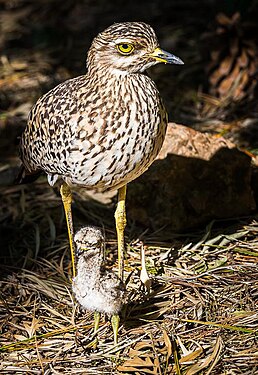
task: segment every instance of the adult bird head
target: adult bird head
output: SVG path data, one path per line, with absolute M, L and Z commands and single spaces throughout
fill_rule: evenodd
M 184 64 L 180 58 L 172 54 L 161 49 L 160 47 L 155 33 L 151 26 L 142 22 L 126 22 L 122 23 L 116 23 L 109 27 L 99 34 L 97 36 L 93 41 L 88 54 L 87 65 L 89 71 L 95 69 L 97 70 L 123 74 L 134 73 L 140 73 L 144 71 L 148 68 L 159 63 L 178 64 Z

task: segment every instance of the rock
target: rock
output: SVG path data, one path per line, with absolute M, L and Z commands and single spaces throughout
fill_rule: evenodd
M 179 232 L 187 230 L 209 222 L 213 219 L 222 219 L 241 216 L 250 214 L 256 207 L 251 186 L 251 157 L 238 149 L 233 143 L 222 138 L 217 138 L 209 134 L 199 132 L 181 125 L 170 123 L 163 147 L 155 161 L 146 173 L 129 185 L 127 200 L 127 209 L 129 217 L 133 220 L 155 230 L 165 227 L 166 231 Z

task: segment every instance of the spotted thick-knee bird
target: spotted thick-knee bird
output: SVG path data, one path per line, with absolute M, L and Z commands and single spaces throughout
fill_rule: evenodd
M 50 185 L 54 184 L 58 179 L 62 179 L 61 193 L 66 216 L 74 275 L 75 273 L 72 214 L 71 209 L 72 196 L 71 189 L 76 186 L 103 191 L 110 189 L 118 189 L 118 202 L 115 214 L 118 243 L 118 260 L 119 276 L 123 277 L 124 230 L 126 223 L 125 207 L 126 185 L 146 171 L 155 159 L 163 143 L 167 125 L 167 115 L 155 83 L 144 71 L 157 63 L 183 64 L 181 59 L 161 49 L 154 31 L 149 25 L 141 22 L 126 22 L 113 24 L 95 37 L 88 52 L 86 74 L 66 81 L 60 84 L 40 98 L 31 110 L 26 128 L 22 136 L 20 150 L 23 167 L 23 177 L 29 174 L 36 174 L 42 171 L 46 172 Z

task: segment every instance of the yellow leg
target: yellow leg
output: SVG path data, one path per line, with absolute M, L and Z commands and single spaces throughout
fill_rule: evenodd
M 98 338 L 96 334 L 97 332 L 99 328 L 100 316 L 100 312 L 96 311 L 94 313 L 94 336 L 96 335 L 96 337 L 94 339 L 93 344 L 93 348 L 96 349 L 98 345 Z
M 71 253 L 72 269 L 73 273 L 73 277 L 77 276 L 76 275 L 75 266 L 75 252 L 73 239 L 74 233 L 73 229 L 72 212 L 71 208 L 72 200 L 72 194 L 70 189 L 68 185 L 67 184 L 63 184 L 60 189 L 60 193 L 61 195 L 65 213 L 67 225 L 69 241 Z
M 117 232 L 118 254 L 118 274 L 119 278 L 123 281 L 124 275 L 124 252 L 125 248 L 124 243 L 124 231 L 126 224 L 126 211 L 125 207 L 126 191 L 126 184 L 118 190 L 118 202 L 117 207 L 115 213 L 116 228 Z M 118 332 L 120 319 L 118 314 L 114 314 L 111 318 L 111 322 L 113 330 L 114 336 L 114 344 L 117 344 L 118 340 Z
M 120 319 L 118 314 L 114 314 L 111 318 L 111 324 L 113 329 L 114 337 L 114 344 L 116 345 L 118 341 L 118 332 Z
M 124 262 L 124 231 L 126 224 L 126 213 L 125 209 L 126 189 L 126 185 L 125 185 L 118 190 L 118 202 L 117 207 L 115 212 L 116 228 L 117 232 L 118 252 L 118 275 L 123 282 Z
M 99 327 L 100 317 L 100 312 L 96 311 L 94 313 L 94 334 L 98 331 Z

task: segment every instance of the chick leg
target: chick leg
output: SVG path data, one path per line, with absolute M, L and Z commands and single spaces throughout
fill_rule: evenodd
M 96 311 L 94 313 L 94 334 L 96 334 L 96 332 L 97 332 L 99 328 L 100 316 L 100 312 Z
M 116 228 L 117 232 L 118 252 L 118 275 L 123 282 L 124 266 L 124 231 L 126 224 L 126 212 L 125 208 L 126 190 L 126 185 L 125 185 L 118 190 L 118 202 L 117 207 L 115 212 Z
M 96 334 L 98 330 L 99 328 L 100 316 L 100 312 L 96 311 L 94 313 L 94 336 L 96 335 L 96 336 L 93 342 L 93 348 L 96 349 L 98 345 L 98 339 L 97 335 Z
M 73 239 L 74 234 L 73 227 L 72 212 L 71 208 L 72 200 L 72 194 L 70 189 L 68 185 L 64 183 L 61 187 L 60 189 L 60 193 L 61 195 L 64 208 L 67 226 L 71 255 L 72 267 L 73 277 L 77 276 L 76 275 L 75 268 L 75 251 Z
M 111 319 L 111 323 L 113 331 L 114 337 L 114 344 L 116 345 L 118 341 L 118 332 L 120 319 L 118 314 L 113 314 L 115 315 L 112 315 Z

